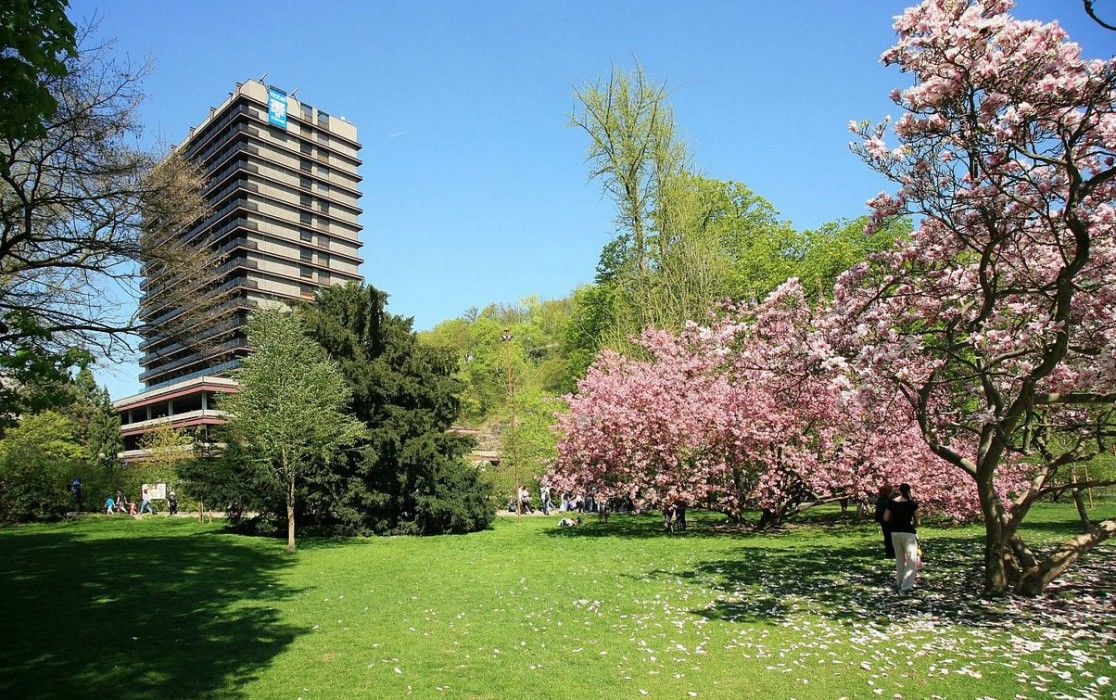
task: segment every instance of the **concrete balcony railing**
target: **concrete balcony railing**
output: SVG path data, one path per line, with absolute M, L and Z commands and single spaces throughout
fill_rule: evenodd
M 226 422 L 230 419 L 228 412 L 212 409 L 197 409 L 199 410 L 188 411 L 125 424 L 121 426 L 122 431 L 130 434 L 146 432 L 167 425 L 174 426 L 188 422 L 207 419 L 213 421 Z
M 186 357 L 167 363 L 162 363 L 143 372 L 139 375 L 139 380 L 145 382 L 155 377 L 183 367 L 208 361 L 215 357 L 226 354 L 239 348 L 248 347 L 247 338 L 239 337 L 224 343 L 219 344 L 202 352 L 194 353 Z M 155 361 L 142 358 L 140 364 Z

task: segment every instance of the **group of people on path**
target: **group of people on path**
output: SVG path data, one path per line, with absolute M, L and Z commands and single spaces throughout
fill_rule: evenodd
M 911 496 L 911 486 L 903 482 L 898 488 L 897 494 L 890 485 L 881 486 L 878 492 L 875 511 L 875 519 L 880 525 L 883 533 L 885 555 L 896 561 L 896 587 L 901 594 L 913 591 L 917 584 L 918 572 L 921 567 L 921 555 L 917 535 L 917 529 L 920 519 L 918 504 Z
M 126 495 L 121 490 L 116 492 L 115 498 L 111 495 L 107 497 L 104 506 L 107 515 L 112 515 L 116 513 L 128 514 L 138 518 L 145 513 L 155 514 L 148 489 L 145 485 L 141 492 L 141 504 L 138 509 L 134 501 L 129 501 Z M 167 496 L 169 515 L 177 515 L 178 506 L 175 492 L 171 491 Z
M 548 486 L 542 484 L 539 488 L 539 508 L 545 515 L 549 515 L 552 511 L 586 513 L 606 513 L 606 507 L 591 493 L 585 495 L 575 494 L 563 494 L 560 500 L 560 505 L 556 505 L 552 498 L 552 489 Z M 526 486 L 518 486 L 507 507 L 509 512 L 534 513 L 536 509 L 533 503 L 531 492 Z

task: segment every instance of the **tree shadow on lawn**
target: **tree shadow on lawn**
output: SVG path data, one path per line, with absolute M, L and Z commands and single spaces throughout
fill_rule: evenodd
M 687 514 L 687 530 L 670 533 L 666 531 L 661 514 L 656 513 L 632 514 L 610 514 L 607 522 L 592 514 L 580 514 L 583 520 L 581 526 L 565 528 L 554 527 L 541 532 L 548 536 L 573 538 L 582 537 L 594 538 L 603 537 L 636 539 L 659 538 L 735 537 L 748 530 L 746 526 L 730 525 L 723 514 L 707 511 L 690 510 Z M 561 513 L 565 517 L 577 517 L 577 513 Z
M 774 530 L 754 531 L 753 526 L 758 521 L 759 513 L 747 513 L 744 523 L 732 523 L 721 513 L 693 509 L 687 513 L 687 529 L 683 532 L 668 533 L 665 529 L 661 514 L 653 513 L 639 514 L 611 514 L 607 523 L 593 514 L 582 514 L 583 522 L 580 527 L 560 528 L 556 527 L 542 531 L 545 535 L 559 537 L 610 537 L 635 539 L 654 538 L 688 538 L 757 536 L 772 537 L 801 534 L 804 528 L 823 528 L 829 536 L 863 535 L 867 526 L 874 525 L 869 518 L 858 517 L 853 510 L 845 517 L 836 509 L 810 510 L 799 515 L 784 527 Z M 566 517 L 576 517 L 576 514 L 561 513 Z
M 236 697 L 255 675 L 305 630 L 284 623 L 276 606 L 298 592 L 280 583 L 277 573 L 294 562 L 279 550 L 273 552 L 242 544 L 237 537 L 207 533 L 87 538 L 79 531 L 8 534 L 0 538 L 0 615 L 4 643 L 0 648 L 0 694 L 10 697 Z
M 1027 622 L 1066 624 L 1100 634 L 1110 634 L 1111 616 L 1116 606 L 1116 547 L 1099 548 L 1077 564 L 1065 578 L 1049 588 L 1047 596 L 1038 599 L 992 598 L 983 595 L 981 560 L 983 541 L 980 536 L 931 537 L 925 544 L 925 564 L 916 593 L 901 596 L 896 593 L 894 562 L 882 556 L 882 545 L 879 541 L 778 547 L 745 546 L 733 551 L 731 557 L 702 563 L 689 571 L 653 571 L 652 575 L 692 581 L 721 593 L 709 606 L 691 612 L 706 618 L 734 622 L 769 622 L 777 625 L 793 615 L 814 614 L 837 621 L 881 624 L 932 620 L 937 624 L 977 627 L 1001 627 Z

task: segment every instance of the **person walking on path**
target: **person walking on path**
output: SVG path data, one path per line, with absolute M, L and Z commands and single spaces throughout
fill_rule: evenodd
M 141 505 L 139 511 L 139 515 L 143 514 L 145 510 L 152 515 L 154 514 L 147 486 L 143 486 L 141 494 Z
M 177 498 L 175 492 L 172 490 L 169 494 L 168 499 L 169 512 L 171 516 L 177 515 L 178 507 Z
M 918 552 L 917 528 L 919 521 L 918 504 L 910 497 L 911 487 L 905 483 L 899 486 L 899 496 L 893 499 L 884 511 L 883 521 L 891 525 L 891 537 L 895 553 L 897 586 L 900 593 L 907 593 L 914 589 L 917 576 Z
M 521 486 L 519 489 L 519 496 L 521 512 L 528 514 L 534 512 L 531 503 L 531 496 L 529 491 L 526 486 Z
M 124 513 L 128 513 L 128 501 L 126 497 L 122 491 L 117 491 L 115 501 L 118 512 Z
M 892 501 L 893 490 L 890 484 L 883 484 L 878 490 L 875 508 L 875 520 L 881 527 L 883 536 L 885 556 L 892 559 L 896 556 L 891 537 L 891 524 L 884 521 L 883 517 L 886 510 Z
M 116 505 L 114 500 L 111 495 L 107 497 L 105 504 L 106 514 L 109 515 L 113 515 L 115 510 Z

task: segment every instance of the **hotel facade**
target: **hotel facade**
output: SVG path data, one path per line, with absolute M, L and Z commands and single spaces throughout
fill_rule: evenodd
M 141 436 L 164 426 L 192 431 L 196 442 L 211 443 L 210 429 L 226 420 L 214 406 L 217 395 L 236 391 L 236 383 L 227 376 L 250 350 L 243 330 L 252 309 L 313 298 L 319 288 L 360 280 L 360 160 L 356 129 L 351 123 L 301 101 L 283 91 L 255 80 L 242 83 L 196 127 L 174 151 L 203 170 L 208 215 L 178 234 L 183 241 L 206 245 L 221 255 L 220 279 L 211 292 L 223 301 L 197 330 L 197 342 L 185 342 L 181 335 L 170 337 L 160 333 L 160 326 L 183 311 L 172 299 L 149 290 L 150 279 L 141 284 L 140 317 L 144 323 L 140 380 L 145 391 L 113 402 L 121 418 L 125 461 L 142 460 Z

